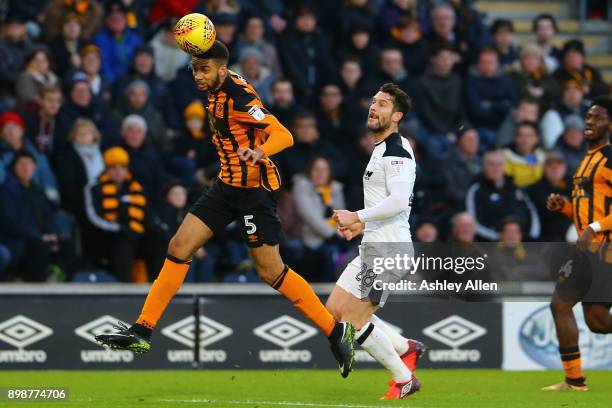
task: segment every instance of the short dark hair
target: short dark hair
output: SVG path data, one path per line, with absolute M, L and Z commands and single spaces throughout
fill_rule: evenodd
M 438 44 L 437 44 L 431 49 L 430 53 L 430 57 L 435 57 L 442 52 L 446 51 L 455 53 L 457 52 L 456 48 L 451 45 L 450 43 L 446 42 L 442 42 Z
M 605 109 L 610 120 L 612 120 L 612 98 L 604 96 L 598 96 L 592 100 L 591 107 L 595 106 L 599 106 Z
M 532 128 L 537 136 L 539 136 L 539 131 L 538 124 L 534 122 L 530 121 L 522 121 L 516 125 L 515 130 L 515 134 L 518 132 L 519 128 L 524 127 L 524 126 Z
M 30 152 L 24 149 L 20 149 L 17 153 L 16 152 L 10 163 L 9 168 L 14 171 L 14 169 L 19 160 L 23 158 L 28 158 L 32 160 L 34 164 L 37 164 L 37 161 L 34 155 Z
M 510 30 L 508 31 L 515 32 L 513 22 L 507 19 L 496 19 L 493 23 L 490 30 L 491 34 L 494 35 L 499 31 L 504 28 Z
M 521 230 L 521 224 L 518 218 L 512 216 L 509 216 L 505 217 L 499 222 L 498 227 L 498 231 L 501 232 L 505 229 L 505 227 L 511 224 L 516 224 Z
M 292 126 L 294 127 L 298 120 L 300 120 L 311 119 L 316 121 L 316 116 L 310 111 L 305 109 L 301 109 L 295 113 L 292 118 L 291 121 Z
M 270 89 L 274 89 L 278 84 L 283 83 L 289 83 L 292 87 L 293 89 L 293 85 L 292 83 L 288 78 L 282 77 L 277 77 L 271 84 Z
M 229 60 L 229 51 L 227 47 L 221 42 L 216 39 L 210 49 L 203 53 L 193 55 L 193 57 L 200 59 L 213 59 L 221 61 L 223 64 L 227 64 Z
M 391 83 L 385 83 L 379 88 L 379 92 L 387 93 L 392 97 L 393 101 L 393 112 L 401 112 L 403 115 L 402 119 L 411 111 L 412 107 L 412 101 L 409 95 L 400 88 L 397 84 Z
M 540 14 L 534 18 L 532 25 L 532 31 L 535 32 L 540 21 L 546 20 L 550 21 L 555 31 L 555 33 L 559 33 L 557 22 L 554 16 L 550 14 L 544 13 L 546 14 Z

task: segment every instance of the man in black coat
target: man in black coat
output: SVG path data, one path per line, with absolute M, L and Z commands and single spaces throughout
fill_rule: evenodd
M 539 238 L 541 227 L 536 208 L 527 195 L 513 184 L 511 179 L 504 175 L 504 159 L 500 152 L 492 151 L 484 155 L 483 162 L 483 174 L 468 190 L 466 198 L 466 209 L 476 220 L 476 230 L 480 240 L 487 241 L 499 241 L 499 235 L 498 228 L 500 220 L 509 217 L 513 217 L 517 219 L 523 231 L 523 235 L 532 240 Z

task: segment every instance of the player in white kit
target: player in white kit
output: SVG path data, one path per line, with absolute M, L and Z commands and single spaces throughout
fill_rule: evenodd
M 387 83 L 381 87 L 372 100 L 366 126 L 374 135 L 376 145 L 363 176 L 365 208 L 359 211 L 335 210 L 334 216 L 344 237 L 349 240 L 363 232 L 362 243 L 411 243 L 409 219 L 416 169 L 415 157 L 409 142 L 398 133 L 398 124 L 411 109 L 411 98 L 395 84 Z M 384 304 L 386 293 L 381 297 L 379 292 L 365 294 L 364 289 L 361 256 L 357 256 L 346 268 L 338 280 L 327 302 L 327 308 L 338 321 L 350 321 L 356 328 L 356 340 L 367 352 L 392 373 L 393 377 L 384 399 L 401 399 L 419 390 L 421 385 L 413 373 L 417 361 L 424 351 L 423 343 L 405 338 L 392 329 L 373 313 Z

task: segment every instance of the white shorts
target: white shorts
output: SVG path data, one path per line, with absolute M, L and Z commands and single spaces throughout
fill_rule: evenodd
M 348 264 L 335 284 L 351 294 L 358 299 L 361 300 L 368 298 L 375 305 L 382 307 L 389 295 L 389 291 L 377 291 L 372 288 L 373 281 L 377 276 L 370 271 L 366 271 L 365 274 L 361 272 L 363 267 L 360 255 L 357 256 Z

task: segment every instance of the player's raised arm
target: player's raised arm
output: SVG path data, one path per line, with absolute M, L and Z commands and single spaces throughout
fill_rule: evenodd
M 547 199 L 547 209 L 550 211 L 556 211 L 561 213 L 567 217 L 571 219 L 572 217 L 572 207 L 570 202 L 562 197 L 558 194 L 550 194 Z

